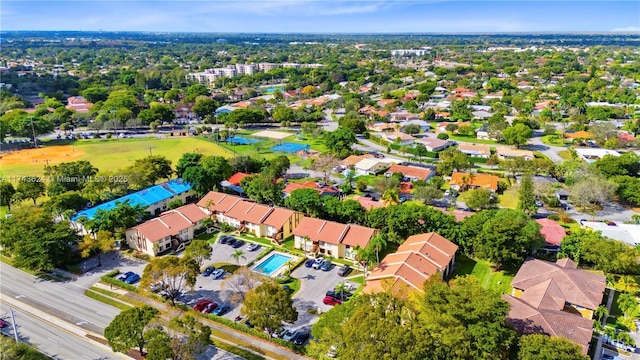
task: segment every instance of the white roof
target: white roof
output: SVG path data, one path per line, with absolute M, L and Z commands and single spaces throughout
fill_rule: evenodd
M 640 225 L 627 224 L 619 223 L 615 226 L 610 226 L 603 222 L 586 221 L 581 223 L 585 226 L 598 231 L 601 231 L 602 235 L 617 240 L 622 241 L 633 246 L 638 243 L 640 243 Z
M 585 157 L 599 157 L 601 158 L 605 156 L 605 155 L 620 156 L 620 153 L 614 150 L 603 149 L 589 148 L 578 148 L 576 149 L 575 149 L 578 154 Z
M 388 162 L 382 161 L 378 159 L 372 158 L 367 158 L 360 161 L 354 165 L 354 167 L 360 169 L 365 170 L 369 170 L 376 167 L 379 163 L 384 163 L 384 165 L 388 165 Z

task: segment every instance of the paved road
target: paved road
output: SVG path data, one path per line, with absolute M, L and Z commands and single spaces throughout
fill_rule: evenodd
M 116 308 L 97 301 L 78 293 L 61 284 L 39 279 L 34 276 L 0 262 L 0 271 L 2 278 L 0 285 L 0 292 L 3 297 L 10 297 L 20 302 L 36 308 L 66 322 L 79 326 L 87 331 L 102 335 L 104 329 L 120 311 Z
M 119 359 L 113 353 L 89 343 L 81 338 L 48 323 L 20 309 L 14 309 L 16 324 L 19 340 L 22 342 L 26 342 L 35 347 L 41 352 L 46 354 L 56 359 Z M 10 322 L 11 318 L 4 314 L 9 314 L 9 307 L 3 303 L 0 306 L 0 313 L 6 320 Z M 11 324 L 2 330 L 3 333 L 14 338 L 13 328 Z
M 542 152 L 545 155 L 552 161 L 556 163 L 561 163 L 565 160 L 559 156 L 558 153 L 567 149 L 564 147 L 556 146 L 552 146 L 545 144 L 540 140 L 543 135 L 543 131 L 534 131 L 533 136 L 530 140 L 529 145 L 522 148 L 526 148 L 530 150 Z

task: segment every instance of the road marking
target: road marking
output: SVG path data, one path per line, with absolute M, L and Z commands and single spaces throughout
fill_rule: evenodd
M 57 344 L 58 342 L 57 341 L 50 338 L 46 338 L 52 342 Z
M 81 321 L 76 323 L 77 326 L 81 326 L 89 323 L 86 321 Z
M 73 303 L 75 302 L 69 299 L 65 298 L 64 300 L 71 303 Z
M 103 316 L 105 316 L 107 315 L 101 312 L 97 311 L 96 310 L 96 314 Z
M 19 295 L 14 297 L 16 298 L 17 299 L 18 299 L 26 297 L 26 295 Z

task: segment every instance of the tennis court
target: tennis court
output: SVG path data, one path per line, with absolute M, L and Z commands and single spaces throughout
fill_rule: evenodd
M 309 148 L 309 144 L 302 144 L 290 143 L 286 142 L 279 145 L 272 147 L 271 150 L 281 152 L 290 153 L 294 153 Z
M 236 136 L 225 139 L 227 140 L 225 141 L 233 144 L 248 145 L 253 144 L 259 142 L 259 140 L 255 139 L 249 139 L 242 137 Z

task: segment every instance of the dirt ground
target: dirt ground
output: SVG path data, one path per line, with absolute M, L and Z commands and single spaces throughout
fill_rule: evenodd
M 34 149 L 28 149 L 9 152 L 0 155 L 0 167 L 14 165 L 28 165 L 38 163 L 50 163 L 54 164 L 68 161 L 72 161 L 83 156 L 83 152 L 69 145 L 65 145 L 63 146 L 56 146 Z

